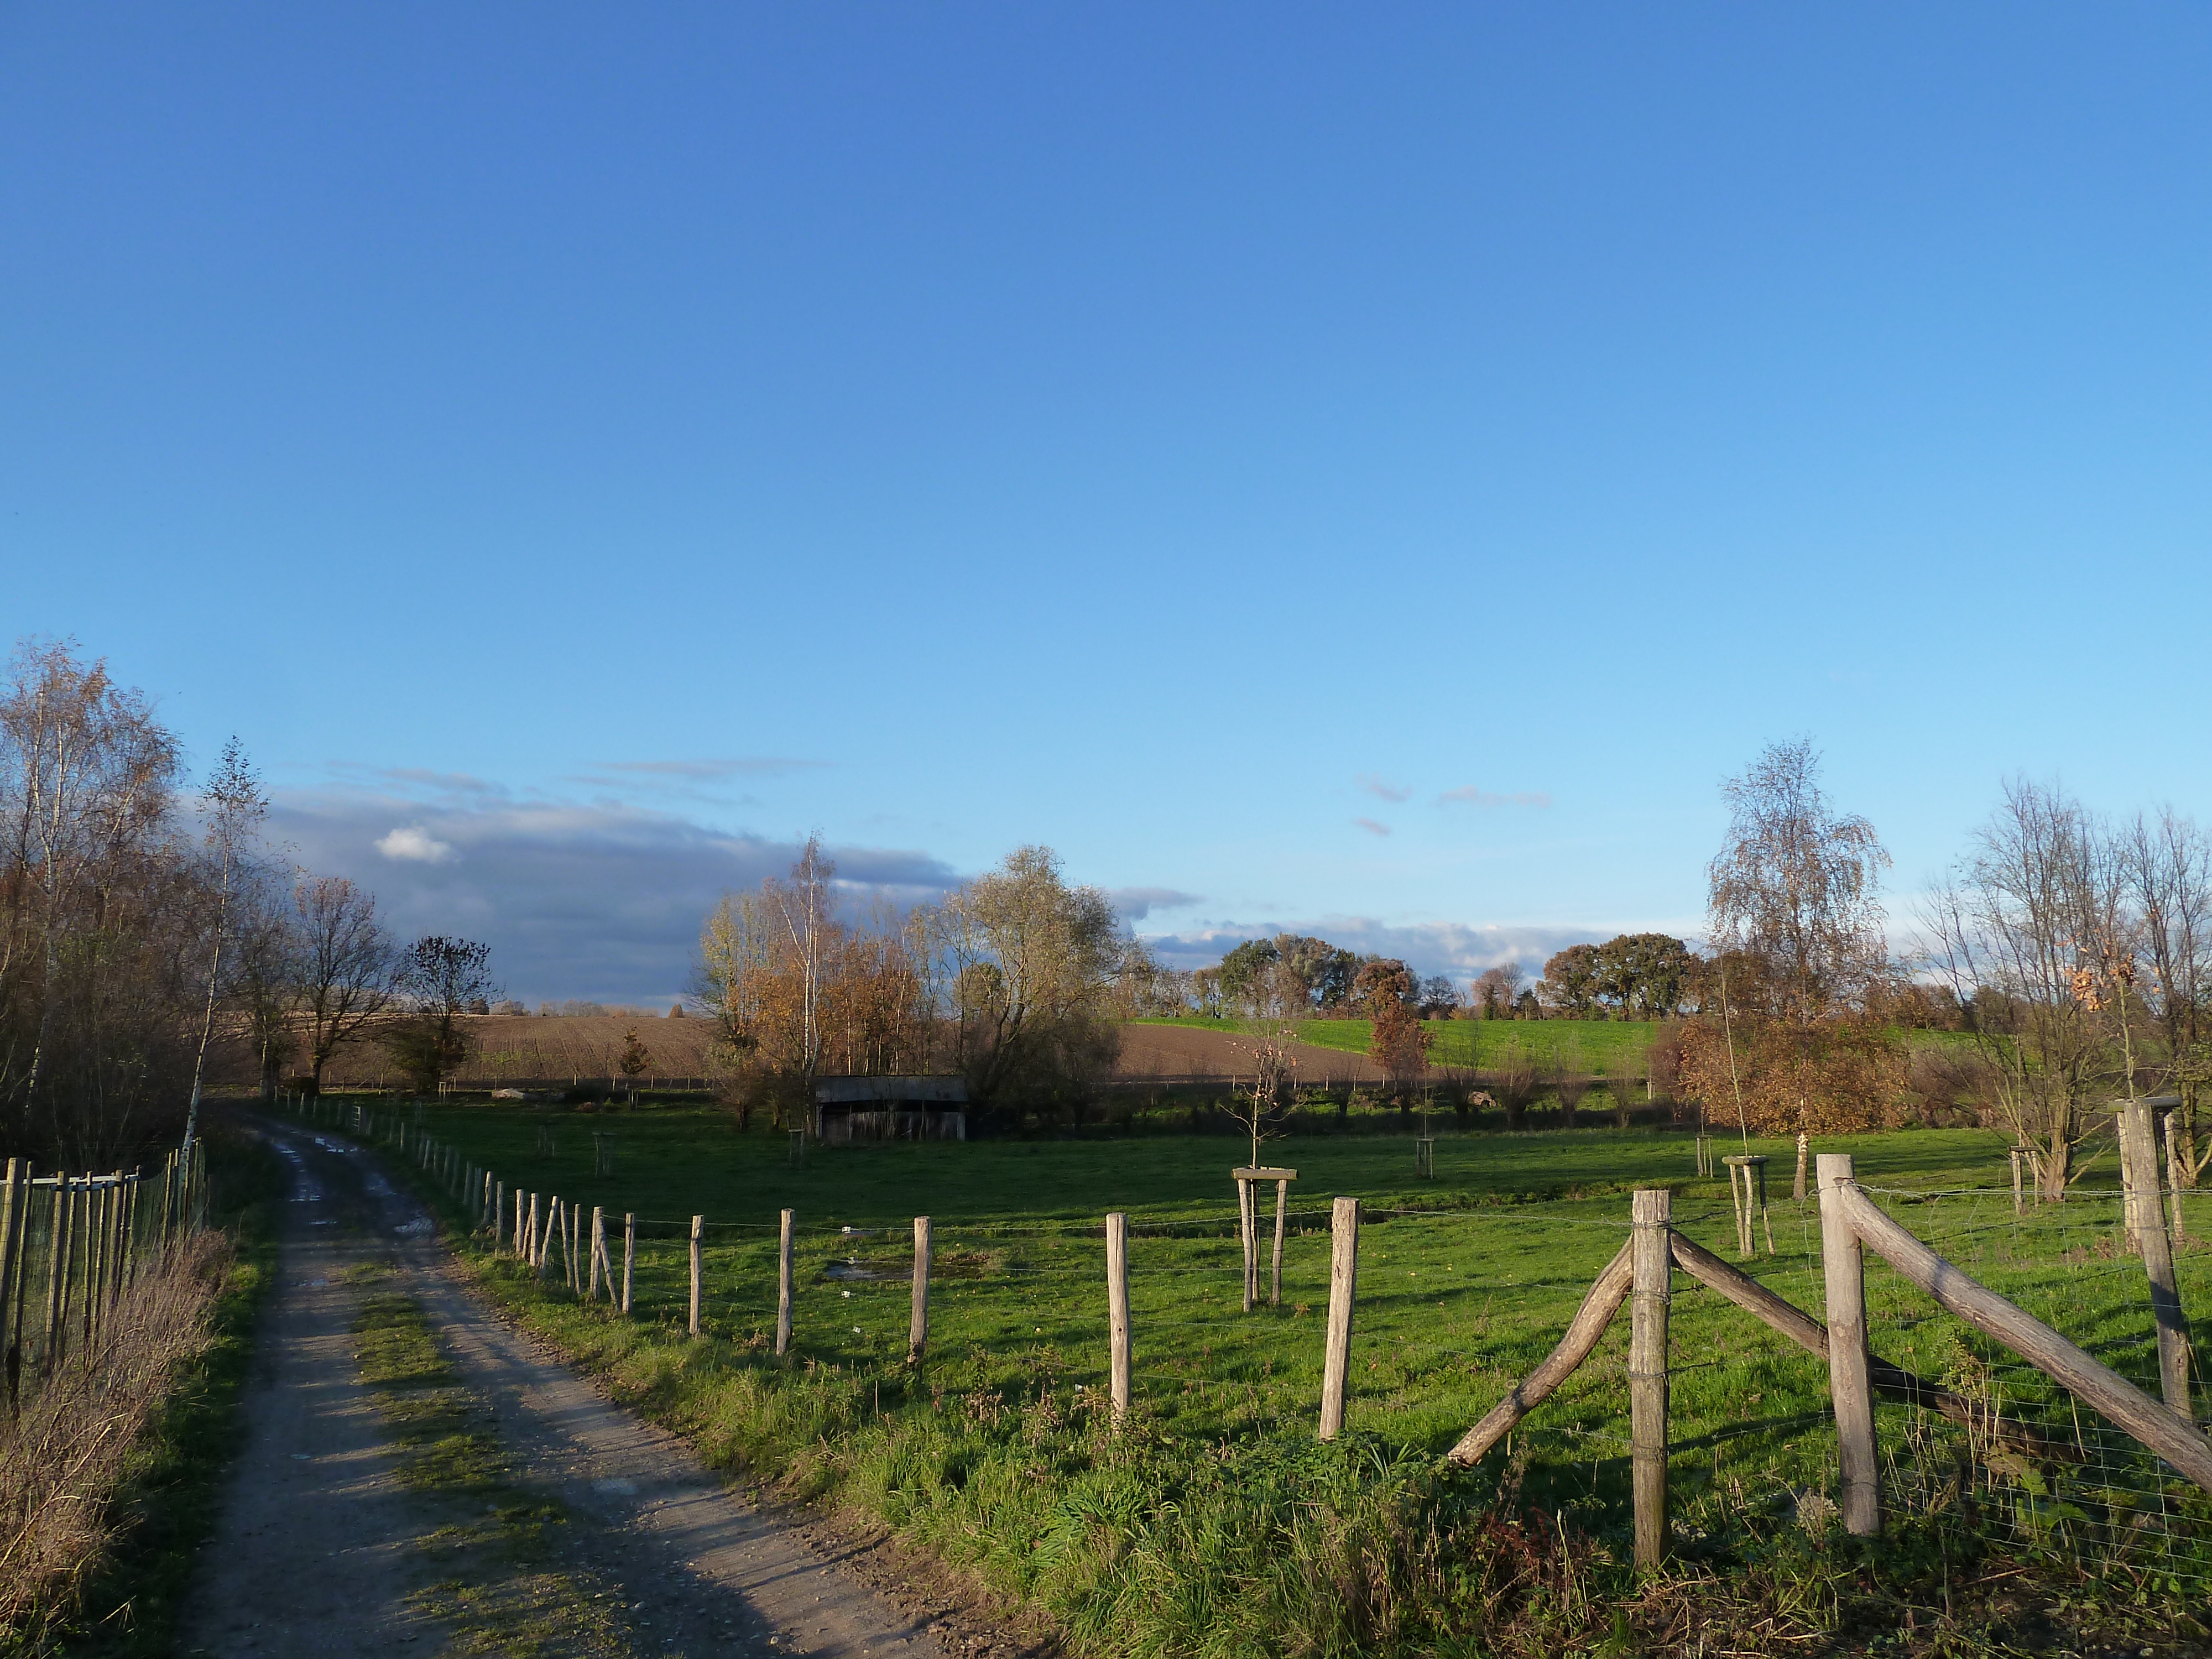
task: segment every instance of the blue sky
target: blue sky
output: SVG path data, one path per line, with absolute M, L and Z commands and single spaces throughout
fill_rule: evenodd
M 2061 778 L 2095 806 L 2212 811 L 2197 677 L 2212 456 L 2212 13 L 2179 7 L 1395 7 L 64 6 L 0 13 L 0 631 L 71 635 L 156 696 L 202 764 L 235 732 L 278 791 L 277 830 L 306 861 L 373 881 L 401 926 L 475 930 L 524 996 L 656 997 L 680 987 L 699 909 L 819 827 L 856 881 L 910 897 L 1042 841 L 1186 961 L 1243 932 L 1295 925 L 1457 972 L 1626 927 L 1694 930 L 1723 817 L 1717 787 L 1770 739 L 1812 733 L 1839 804 L 1872 817 L 1895 854 L 1894 910 L 1947 866 L 2011 772 Z

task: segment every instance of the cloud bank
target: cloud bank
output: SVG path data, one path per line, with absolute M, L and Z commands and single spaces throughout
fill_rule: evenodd
M 670 998 L 688 986 L 701 921 L 720 893 L 786 872 L 799 851 L 791 842 L 714 830 L 674 815 L 625 805 L 514 802 L 489 791 L 459 791 L 441 781 L 437 801 L 374 789 L 279 793 L 272 805 L 269 838 L 312 872 L 347 876 L 376 894 L 386 924 L 403 939 L 428 933 L 460 933 L 491 945 L 493 970 L 507 994 L 527 1001 L 568 997 L 642 1003 Z M 958 879 L 946 863 L 922 851 L 836 846 L 838 887 L 856 905 L 878 895 L 902 906 L 938 898 Z

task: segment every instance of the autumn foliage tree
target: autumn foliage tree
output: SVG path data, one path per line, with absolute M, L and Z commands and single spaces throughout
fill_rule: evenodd
M 822 1073 L 878 1075 L 929 1071 L 935 1052 L 927 945 L 919 919 L 885 910 L 854 924 L 834 914 L 835 866 L 816 838 L 810 838 L 787 878 L 767 878 L 756 889 L 724 895 L 703 925 L 696 994 L 718 1024 L 714 1054 L 722 1073 L 721 1092 L 744 1124 L 756 1109 L 769 1109 L 777 1127 L 801 1127 L 807 1121 L 814 1079 Z
M 1377 957 L 1363 965 L 1355 981 L 1355 994 L 1372 1020 L 1369 1054 L 1384 1071 L 1393 1092 L 1402 1098 L 1419 1085 L 1427 1068 L 1427 1054 L 1435 1036 L 1422 1025 L 1411 1000 L 1416 992 L 1413 975 L 1402 962 Z

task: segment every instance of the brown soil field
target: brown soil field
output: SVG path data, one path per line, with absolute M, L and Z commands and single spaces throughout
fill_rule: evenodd
M 706 1077 L 714 1023 L 701 1018 L 490 1015 L 471 1019 L 479 1050 L 461 1074 L 466 1083 L 545 1087 L 615 1076 L 628 1034 L 635 1030 L 652 1058 L 644 1082 Z M 1235 1033 L 1170 1026 L 1125 1024 L 1115 1079 L 1125 1084 L 1219 1079 L 1224 1082 L 1251 1072 L 1251 1040 Z M 1297 1082 L 1305 1085 L 1382 1082 L 1382 1070 L 1365 1056 L 1304 1043 L 1291 1044 Z M 400 1078 L 380 1048 L 365 1043 L 342 1050 L 325 1071 L 326 1087 L 397 1087 Z
M 706 1049 L 713 1036 L 713 1022 L 699 1018 L 491 1015 L 473 1018 L 468 1022 L 477 1040 L 477 1054 L 463 1069 L 464 1080 L 519 1085 L 567 1084 L 579 1078 L 604 1079 L 616 1076 L 628 1034 L 634 1030 L 652 1057 L 645 1083 L 659 1079 L 692 1079 L 707 1075 Z M 325 1087 L 395 1087 L 400 1079 L 382 1051 L 373 1045 L 356 1045 L 341 1051 L 325 1070 Z

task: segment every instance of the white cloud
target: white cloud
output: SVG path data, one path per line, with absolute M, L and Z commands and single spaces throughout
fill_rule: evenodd
M 453 844 L 436 839 L 420 825 L 395 828 L 373 843 L 386 859 L 435 865 L 446 862 L 456 855 Z
M 1401 803 L 1410 799 L 1414 792 L 1409 787 L 1389 784 L 1377 774 L 1370 772 L 1359 774 L 1355 779 L 1356 787 L 1388 802 Z
M 1389 826 L 1371 818 L 1362 817 L 1353 820 L 1356 826 L 1378 836 L 1389 836 L 1393 832 Z

